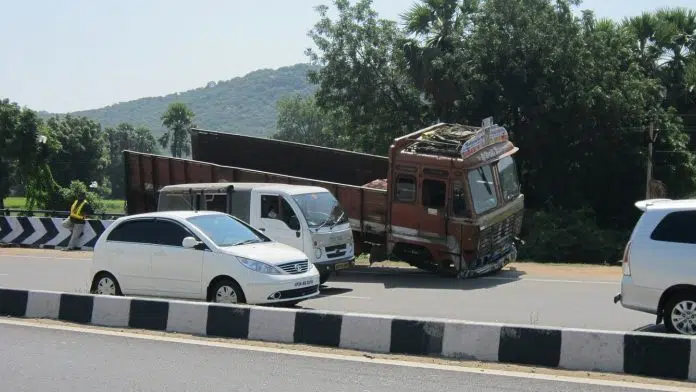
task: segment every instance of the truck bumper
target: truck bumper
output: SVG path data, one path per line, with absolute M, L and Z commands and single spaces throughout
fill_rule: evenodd
M 355 265 L 355 260 L 354 256 L 349 258 L 346 258 L 327 261 L 317 262 L 314 263 L 315 267 L 319 270 L 320 274 L 323 274 L 338 271 L 345 269 L 351 268 Z
M 512 246 L 509 251 L 501 255 L 494 261 L 486 264 L 474 269 L 469 269 L 460 271 L 458 275 L 459 278 L 472 278 L 481 276 L 491 272 L 499 270 L 503 268 L 504 266 L 516 261 L 518 253 L 516 247 Z

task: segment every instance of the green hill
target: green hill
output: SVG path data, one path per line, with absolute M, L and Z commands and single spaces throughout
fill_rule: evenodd
M 175 93 L 160 97 L 150 97 L 116 104 L 102 108 L 70 113 L 76 115 L 85 116 L 101 123 L 103 127 L 114 126 L 122 122 L 149 127 L 155 136 L 159 136 L 164 130 L 161 125 L 160 117 L 171 102 L 180 101 L 186 103 L 196 115 L 194 121 L 197 126 L 208 129 L 259 136 L 269 136 L 276 131 L 276 103 L 280 98 L 297 93 L 305 95 L 311 94 L 316 88 L 307 81 L 307 73 L 312 67 L 307 64 L 298 64 L 273 70 L 265 69 L 254 71 L 244 76 L 231 79 L 226 81 L 210 82 L 207 86 L 179 93 Z M 52 116 L 51 113 L 41 112 L 42 117 Z

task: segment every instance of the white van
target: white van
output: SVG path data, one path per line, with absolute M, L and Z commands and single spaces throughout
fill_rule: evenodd
M 239 183 L 221 182 L 171 185 L 160 188 L 158 200 L 158 211 L 192 210 L 204 210 L 224 212 L 234 216 L 263 232 L 273 240 L 289 245 L 303 251 L 320 272 L 320 280 L 322 284 L 327 281 L 332 271 L 349 268 L 355 263 L 353 236 L 347 216 L 335 197 L 325 188 L 310 186 L 273 183 Z

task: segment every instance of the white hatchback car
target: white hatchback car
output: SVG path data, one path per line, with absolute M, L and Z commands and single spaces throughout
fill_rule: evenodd
M 637 223 L 625 248 L 623 260 L 623 275 L 621 285 L 621 293 L 615 296 L 614 302 L 621 302 L 623 307 L 656 315 L 656 324 L 660 324 L 663 318 L 667 331 L 690 335 L 696 335 L 696 200 L 679 200 L 653 199 L 634 203 L 643 213 Z
M 222 213 L 210 211 L 170 211 L 133 215 L 119 218 L 101 235 L 94 248 L 89 292 L 105 295 L 154 296 L 201 300 L 224 303 L 273 304 L 277 303 L 292 304 L 319 295 L 319 272 L 301 251 L 272 240 L 235 217 Z

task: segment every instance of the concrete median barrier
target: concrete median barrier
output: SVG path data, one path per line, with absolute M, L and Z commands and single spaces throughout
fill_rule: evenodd
M 284 343 L 297 343 L 384 353 L 417 355 L 577 370 L 619 373 L 682 380 L 696 380 L 696 338 L 675 335 L 601 331 L 471 322 L 453 320 L 414 318 L 239 305 L 226 305 L 197 302 L 89 295 L 55 292 L 6 289 L 0 288 L 0 316 L 27 318 L 44 318 L 99 326 L 132 328 Z
M 61 226 L 64 218 L 37 217 L 0 216 L 0 245 L 50 249 L 67 247 L 72 231 Z M 99 237 L 114 220 L 88 220 L 78 245 L 83 250 L 92 250 Z

